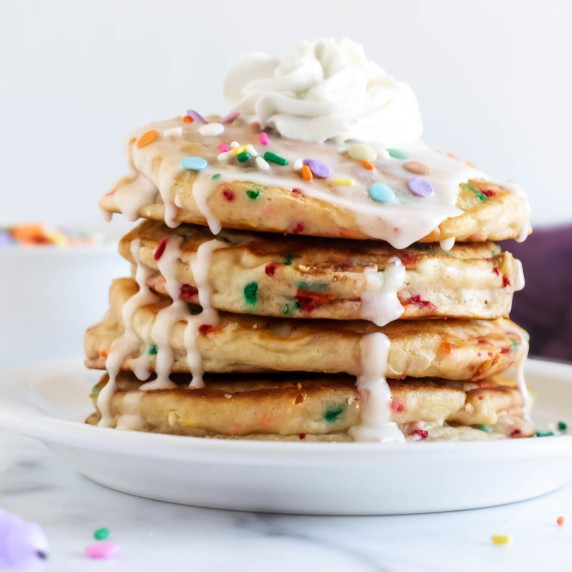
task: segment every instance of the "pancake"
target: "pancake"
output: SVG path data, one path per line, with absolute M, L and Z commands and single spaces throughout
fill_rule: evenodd
M 134 132 L 126 140 L 126 148 L 133 175 L 123 178 L 101 199 L 100 207 L 108 213 L 123 213 L 133 221 L 138 217 L 165 221 L 170 227 L 182 222 L 209 225 L 214 234 L 225 228 L 340 238 L 385 240 L 398 248 L 405 248 L 415 242 L 500 240 L 525 237 L 530 231 L 528 202 L 524 195 L 485 180 L 483 174 L 471 165 L 451 155 L 436 151 L 419 142 L 406 149 L 373 151 L 378 157 L 364 167 L 362 162 L 352 159 L 348 150 L 329 143 L 315 144 L 285 139 L 273 133 L 269 145 L 260 145 L 257 126 L 240 124 L 226 125 L 221 135 L 201 135 L 199 123 L 184 123 L 181 117 L 147 126 Z M 316 175 L 310 180 L 294 168 L 305 158 L 319 158 L 329 174 Z M 389 185 L 393 194 L 389 202 L 372 191 L 372 185 Z M 427 197 L 411 192 L 410 182 L 414 179 L 427 188 Z M 221 155 L 220 148 L 234 141 L 240 146 Z M 152 132 L 155 138 L 141 137 Z M 419 174 L 419 165 L 426 172 Z
M 185 320 L 181 320 L 161 335 L 165 352 L 173 353 L 172 372 L 190 372 L 189 357 L 197 352 L 205 372 L 303 371 L 325 373 L 345 373 L 356 376 L 361 374 L 365 357 L 360 344 L 366 334 L 381 332 L 391 341 L 386 375 L 392 378 L 415 377 L 436 377 L 456 380 L 483 379 L 504 371 L 522 358 L 526 349 L 522 340 L 526 333 L 509 320 L 480 321 L 474 320 L 439 320 L 395 321 L 383 327 L 364 321 L 292 320 L 221 313 L 219 322 L 203 323 L 198 330 L 198 335 L 190 340 L 192 348 L 185 344 Z M 115 279 L 110 289 L 110 310 L 101 322 L 87 331 L 85 337 L 86 365 L 91 368 L 105 369 L 107 356 L 114 341 L 123 334 L 122 311 L 125 303 L 138 292 L 138 286 L 131 278 Z M 154 371 L 157 357 L 164 353 L 152 334 L 160 311 L 171 306 L 170 298 L 158 297 L 155 303 L 141 306 L 135 310 L 130 325 L 136 340 L 136 350 L 120 365 L 123 370 L 144 366 Z M 200 318 L 200 314 L 196 316 L 187 315 L 186 319 Z
M 311 376 L 297 373 L 268 376 L 211 376 L 205 379 L 205 388 L 189 389 L 190 376 L 180 375 L 171 376 L 179 387 L 167 390 L 138 391 L 142 383 L 132 373 L 120 373 L 117 379 L 117 390 L 111 400 L 112 426 L 161 433 L 206 437 L 243 438 L 250 439 L 352 441 L 347 431 L 360 423 L 360 395 L 355 386 L 355 379 L 348 376 Z M 390 386 L 393 394 L 392 417 L 408 440 L 454 440 L 515 437 L 528 437 L 534 435 L 534 430 L 523 418 L 522 397 L 513 380 L 500 376 L 476 382 L 449 382 L 435 379 L 391 381 Z M 96 407 L 97 396 L 108 380 L 107 373 L 91 392 Z M 98 413 L 88 417 L 88 423 L 97 424 Z
M 438 244 L 427 245 L 419 243 L 400 251 L 380 242 L 339 240 L 261 234 L 223 230 L 217 237 L 220 247 L 212 253 L 207 279 L 212 289 L 211 305 L 218 310 L 277 317 L 337 319 L 341 320 L 376 319 L 371 304 L 379 302 L 381 280 L 372 284 L 368 277 L 376 271 L 383 272 L 397 257 L 405 269 L 404 281 L 394 287 L 403 309 L 400 319 L 432 318 L 443 317 L 490 319 L 508 317 L 514 292 L 523 286 L 521 263 L 492 243 L 472 244 L 458 244 L 448 251 L 442 250 Z M 207 228 L 194 225 L 183 225 L 173 230 L 160 222 L 145 221 L 120 240 L 119 249 L 122 256 L 134 264 L 135 260 L 132 251 L 134 241 L 139 241 L 138 260 L 154 271 L 146 284 L 159 293 L 166 294 L 165 277 L 159 270 L 155 254 L 166 239 L 179 240 L 179 253 L 174 275 L 181 284 L 181 295 L 187 302 L 198 303 L 198 290 L 191 263 L 200 245 L 214 238 Z M 245 300 L 244 289 L 250 284 L 257 284 L 258 296 L 255 307 Z

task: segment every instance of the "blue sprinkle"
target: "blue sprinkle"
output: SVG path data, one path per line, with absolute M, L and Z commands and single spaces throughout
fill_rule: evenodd
M 378 202 L 392 202 L 395 198 L 395 193 L 391 187 L 382 183 L 377 183 L 370 186 L 368 190 L 369 196 L 374 200 Z
M 191 156 L 182 159 L 181 166 L 185 169 L 198 171 L 206 168 L 208 164 L 207 160 L 201 157 Z

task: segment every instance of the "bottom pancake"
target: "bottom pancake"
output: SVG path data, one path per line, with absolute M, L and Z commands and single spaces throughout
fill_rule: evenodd
M 121 372 L 117 379 L 117 390 L 111 400 L 112 427 L 168 434 L 205 437 L 272 440 L 353 441 L 348 431 L 360 424 L 360 396 L 355 386 L 355 379 L 349 376 L 288 374 L 255 376 L 223 375 L 206 377 L 204 388 L 194 389 L 188 387 L 190 376 L 181 373 L 170 376 L 179 386 L 175 389 L 139 391 L 140 382 L 131 372 Z M 407 440 L 467 440 L 529 437 L 535 435 L 534 427 L 524 420 L 522 396 L 512 379 L 498 376 L 487 380 L 471 382 L 425 379 L 410 379 L 389 382 L 392 393 L 392 421 L 396 422 Z M 92 391 L 92 399 L 96 404 L 98 394 L 109 380 L 105 375 Z M 86 423 L 97 424 L 100 415 L 97 411 L 87 419 Z

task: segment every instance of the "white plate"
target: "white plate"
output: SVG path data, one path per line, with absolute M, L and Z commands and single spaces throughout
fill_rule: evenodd
M 81 422 L 92 409 L 87 394 L 100 372 L 86 372 L 79 358 L 0 372 L 0 426 L 40 440 L 59 453 L 82 473 L 102 485 L 143 497 L 199 506 L 243 510 L 294 513 L 352 515 L 363 514 L 397 514 L 454 510 L 489 506 L 527 499 L 552 491 L 572 480 L 572 436 L 486 442 L 445 442 L 384 445 L 353 443 L 318 443 L 229 441 L 151 434 L 92 427 Z M 534 417 L 540 422 L 563 420 L 572 427 L 572 366 L 532 360 L 527 366 L 528 384 L 538 394 Z

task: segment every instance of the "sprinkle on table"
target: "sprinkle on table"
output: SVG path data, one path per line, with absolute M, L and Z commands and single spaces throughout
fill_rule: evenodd
M 108 538 L 110 532 L 108 528 L 100 528 L 96 530 L 95 530 L 93 534 L 94 538 L 97 540 L 104 540 Z
M 557 423 L 557 427 L 558 431 L 562 432 L 566 432 L 567 430 L 567 425 L 565 422 L 561 421 L 560 421 Z
M 287 159 L 276 154 L 268 151 L 264 153 L 264 159 L 268 162 L 276 164 L 281 166 L 285 166 L 289 164 Z
M 138 148 L 142 148 L 152 143 L 156 140 L 158 136 L 158 132 L 155 130 L 150 130 L 141 135 L 136 144 Z
M 548 437 L 553 436 L 556 434 L 552 431 L 548 430 L 549 431 L 537 431 L 536 434 L 537 437 Z
M 559 526 L 563 526 L 565 522 L 565 517 L 563 516 L 559 516 L 556 520 L 557 525 Z
M 208 164 L 207 160 L 201 157 L 191 156 L 182 159 L 181 164 L 182 168 L 189 170 L 193 170 L 198 171 L 206 168 Z
M 269 138 L 266 132 L 260 132 L 259 135 L 259 140 L 262 145 L 267 146 L 269 145 Z
M 392 188 L 387 185 L 383 183 L 375 183 L 369 187 L 368 192 L 369 196 L 376 202 L 392 202 L 395 198 L 395 193 Z
M 117 557 L 119 553 L 119 547 L 116 543 L 112 542 L 103 541 L 87 546 L 85 550 L 85 553 L 88 558 L 95 559 L 108 559 Z
M 318 160 L 310 158 L 305 158 L 303 162 L 305 166 L 309 167 L 314 177 L 327 178 L 332 174 L 332 170 L 330 166 Z
M 491 541 L 496 545 L 505 545 L 509 544 L 512 540 L 512 537 L 507 535 L 492 535 L 491 537 Z
M 413 177 L 408 182 L 408 187 L 412 194 L 421 197 L 425 198 L 430 196 L 434 194 L 434 188 L 430 182 L 422 178 L 418 177 Z
M 206 119 L 196 111 L 191 109 L 189 109 L 188 111 L 187 109 L 187 114 L 193 121 L 198 123 L 205 124 L 207 123 Z
M 405 160 L 409 158 L 409 155 L 405 152 L 401 150 L 393 148 L 387 148 L 386 150 L 389 154 L 392 157 L 398 159 Z

